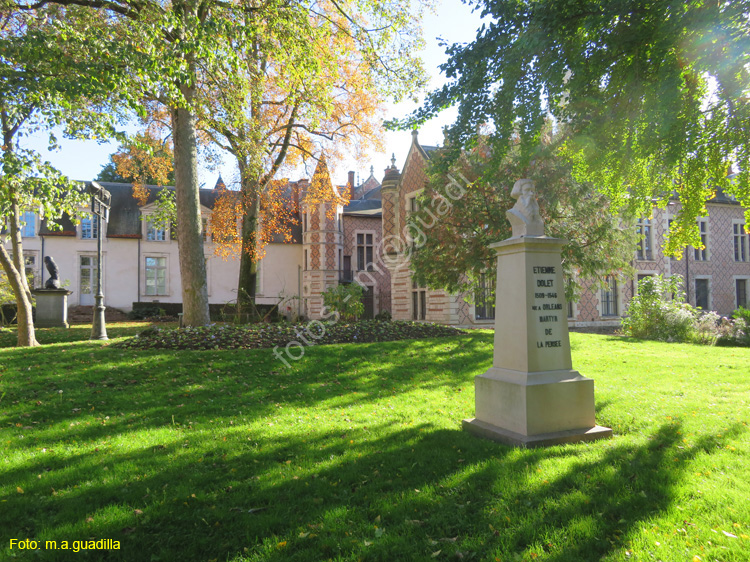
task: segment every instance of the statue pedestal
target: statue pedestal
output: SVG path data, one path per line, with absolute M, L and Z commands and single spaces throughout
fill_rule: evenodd
M 67 296 L 73 293 L 65 289 L 35 289 L 31 291 L 36 300 L 36 314 L 34 323 L 36 328 L 57 327 L 68 328 L 67 315 L 68 310 L 67 303 Z
M 478 435 L 516 446 L 529 447 L 590 440 L 611 436 L 612 429 L 596 426 L 594 414 L 594 381 L 581 375 L 572 367 L 561 261 L 562 240 L 542 236 L 528 237 L 522 236 L 492 244 L 497 253 L 497 286 L 493 368 L 475 378 L 476 417 L 462 421 L 464 429 Z

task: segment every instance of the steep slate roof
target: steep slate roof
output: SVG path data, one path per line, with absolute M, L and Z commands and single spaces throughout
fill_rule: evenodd
M 109 221 L 107 227 L 107 237 L 139 238 L 142 231 L 140 215 L 140 206 L 132 194 L 132 184 L 126 184 L 107 182 L 97 182 L 111 193 L 112 199 Z M 199 189 L 199 199 L 202 206 L 212 209 L 218 196 L 217 192 L 212 189 Z M 159 192 L 163 189 L 174 191 L 174 187 L 165 187 L 146 185 L 147 195 L 146 205 L 152 204 L 157 200 Z
M 382 200 L 382 193 L 381 195 L 382 185 L 377 185 L 379 186 L 369 191 L 364 195 L 363 199 L 368 200 Z
M 139 206 L 132 194 L 132 184 L 108 182 L 97 182 L 111 194 L 111 208 L 106 231 L 108 238 L 142 238 L 142 231 Z M 63 229 L 55 231 L 49 229 L 46 220 L 42 221 L 39 231 L 40 236 L 76 236 L 76 228 L 70 216 L 66 215 L 56 221 Z M 212 209 L 218 196 L 217 192 L 211 189 L 201 189 L 199 193 L 200 204 L 208 208 Z M 158 194 L 161 189 L 175 190 L 173 187 L 162 187 L 147 184 L 146 188 L 148 195 L 146 205 L 156 202 Z
M 351 202 L 343 208 L 343 215 L 354 215 L 377 216 L 382 216 L 382 201 L 379 199 L 358 199 Z

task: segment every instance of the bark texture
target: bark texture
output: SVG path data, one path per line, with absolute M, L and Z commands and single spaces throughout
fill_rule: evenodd
M 194 114 L 188 108 L 177 108 L 172 110 L 172 116 L 174 140 L 174 157 L 177 218 L 177 232 L 183 308 L 183 326 L 203 326 L 210 323 L 207 288 L 206 264 L 204 251 L 197 171 L 196 131 Z M 188 102 L 193 98 L 194 90 L 189 87 L 183 87 L 183 93 Z

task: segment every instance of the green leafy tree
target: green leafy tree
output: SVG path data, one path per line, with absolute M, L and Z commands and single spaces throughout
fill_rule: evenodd
M 11 12 L 3 7 L 0 18 L 0 118 L 2 133 L 2 147 L 0 151 L 0 247 L 0 263 L 13 293 L 17 309 L 18 346 L 38 346 L 32 318 L 32 298 L 25 272 L 21 231 L 23 212 L 32 211 L 45 218 L 50 227 L 55 228 L 54 220 L 64 213 L 74 215 L 88 200 L 80 185 L 69 180 L 34 151 L 22 147 L 18 138 L 39 131 L 49 131 L 58 126 L 63 126 L 66 135 L 79 138 L 112 136 L 111 107 L 103 104 L 110 101 L 112 88 L 116 85 L 117 72 L 103 64 L 97 80 L 81 70 L 92 68 L 90 60 L 96 40 L 86 43 L 77 35 L 60 34 L 55 22 L 62 21 L 88 27 L 95 36 L 104 24 L 77 11 L 65 12 L 55 7 L 33 12 Z M 56 147 L 56 138 L 50 134 L 50 147 Z
M 607 194 L 615 210 L 627 205 L 633 212 L 648 216 L 654 200 L 663 206 L 673 192 L 680 196 L 682 207 L 672 226 L 666 250 L 674 253 L 685 243 L 701 245 L 695 218 L 706 212 L 705 203 L 718 187 L 735 196 L 750 210 L 750 51 L 749 0 L 726 2 L 695 0 L 583 0 L 572 2 L 553 0 L 521 0 L 505 1 L 473 0 L 486 20 L 472 43 L 454 45 L 447 50 L 450 59 L 441 68 L 448 80 L 404 125 L 413 126 L 456 104 L 459 117 L 447 132 L 454 160 L 463 149 L 478 144 L 477 130 L 488 134 L 498 164 L 516 141 L 520 141 L 522 165 L 534 161 L 540 135 L 549 114 L 569 127 L 565 151 L 575 161 L 574 176 L 580 181 L 588 181 Z M 727 176 L 730 163 L 740 167 L 731 181 Z
M 310 29 L 327 27 L 345 32 L 344 26 L 351 25 L 350 36 L 366 46 L 364 63 L 379 63 L 385 77 L 396 71 L 415 76 L 408 46 L 395 39 L 402 28 L 413 23 L 412 14 L 395 2 L 318 1 L 310 3 L 283 0 L 226 2 L 219 0 L 176 0 L 168 4 L 155 0 L 45 0 L 35 3 L 16 0 L 18 8 L 32 10 L 49 3 L 84 6 L 104 15 L 116 28 L 118 43 L 102 50 L 100 57 L 125 65 L 130 71 L 133 95 L 160 103 L 169 110 L 174 147 L 176 203 L 185 325 L 201 325 L 209 321 L 197 178 L 197 122 L 202 94 L 208 91 L 210 101 L 222 96 L 227 103 L 214 104 L 202 114 L 207 121 L 221 121 L 222 125 L 211 127 L 223 134 L 224 126 L 235 139 L 226 144 L 234 149 L 240 165 L 250 170 L 241 174 L 256 195 L 270 184 L 269 173 L 287 151 L 288 142 L 267 134 L 280 132 L 283 139 L 295 129 L 315 132 L 328 115 L 328 107 L 358 83 L 330 83 L 329 99 L 313 97 L 311 104 L 320 113 L 307 120 L 288 119 L 284 112 L 272 112 L 270 121 L 260 107 L 268 98 L 262 82 L 271 74 L 288 76 L 288 85 L 275 80 L 275 98 L 268 103 L 288 108 L 292 117 L 301 115 L 300 100 L 311 91 L 319 92 L 317 66 L 309 62 L 319 55 L 317 41 L 308 42 Z M 248 197 L 249 216 L 256 216 L 260 197 Z M 320 130 L 335 137 L 346 122 L 338 122 L 339 128 Z M 243 226 L 243 238 L 252 236 L 252 222 Z M 265 150 L 271 150 L 271 168 L 264 167 Z M 300 146 L 310 154 L 314 150 L 308 141 Z M 250 128 L 243 125 L 245 116 L 250 115 Z M 249 79 L 254 86 L 247 88 L 242 81 Z M 359 12 L 368 12 L 372 17 L 363 17 Z M 247 286 L 254 287 L 251 274 Z
M 535 164 L 524 171 L 517 149 L 506 155 L 501 165 L 497 166 L 488 146 L 482 145 L 463 154 L 457 162 L 451 163 L 450 151 L 437 151 L 430 162 L 429 182 L 418 202 L 418 211 L 408 216 L 407 237 L 412 239 L 411 266 L 420 284 L 455 292 L 466 292 L 470 295 L 481 286 L 492 286 L 495 272 L 495 253 L 488 245 L 511 236 L 511 227 L 504 213 L 516 203 L 511 194 L 513 183 L 523 175 L 534 180 L 546 235 L 567 240 L 563 248 L 562 259 L 568 299 L 574 299 L 579 286 L 574 281 L 582 278 L 591 279 L 631 273 L 635 233 L 631 220 L 612 212 L 609 201 L 591 185 L 573 180 L 569 163 L 556 155 L 559 147 L 554 136 L 550 134 L 539 149 Z
M 352 320 L 361 315 L 364 311 L 364 306 L 362 299 L 364 290 L 362 286 L 357 283 L 352 283 L 348 284 L 341 284 L 334 287 L 330 287 L 322 293 L 325 307 L 337 314 L 344 320 Z
M 188 326 L 207 325 L 209 321 L 206 268 L 203 246 L 197 167 L 196 99 L 202 76 L 210 70 L 217 60 L 235 58 L 235 45 L 243 41 L 245 31 L 237 14 L 259 12 L 272 19 L 283 0 L 258 3 L 247 0 L 229 3 L 218 0 L 177 0 L 167 3 L 156 0 L 115 0 L 104 2 L 97 0 L 42 0 L 36 3 L 17 0 L 14 6 L 19 10 L 33 12 L 49 4 L 69 8 L 74 6 L 108 23 L 110 42 L 99 42 L 95 59 L 105 61 L 122 72 L 129 79 L 124 88 L 141 114 L 145 114 L 149 103 L 158 102 L 169 112 L 174 149 L 174 160 L 177 230 L 184 322 Z M 88 34 L 88 30 L 56 21 L 65 34 Z M 96 44 L 96 37 L 91 37 L 92 43 Z

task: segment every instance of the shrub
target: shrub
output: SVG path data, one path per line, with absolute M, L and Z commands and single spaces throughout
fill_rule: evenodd
M 380 321 L 391 321 L 392 317 L 390 311 L 386 310 L 384 310 L 375 315 L 374 319 Z
M 740 319 L 744 321 L 745 325 L 750 325 L 750 310 L 743 307 L 739 307 L 738 309 L 734 311 L 732 315 L 735 320 Z
M 721 334 L 719 329 L 722 318 L 715 312 L 711 311 L 699 315 L 695 318 L 694 325 L 695 330 L 693 336 L 695 343 L 710 345 L 714 345 L 718 340 Z
M 697 315 L 694 309 L 688 304 L 684 302 L 684 293 L 681 287 L 681 277 L 673 276 L 666 279 L 660 275 L 646 278 L 639 283 L 638 293 L 631 301 L 622 323 L 623 333 L 638 338 L 677 342 L 694 341 L 696 337 L 696 328 L 694 324 Z
M 167 313 L 165 310 L 157 305 L 148 305 L 146 306 L 134 307 L 128 314 L 129 317 L 134 320 L 145 320 L 145 319 L 163 316 Z
M 750 347 L 750 324 L 741 317 L 733 319 L 723 318 L 718 328 L 719 336 L 716 343 L 721 346 L 739 346 Z
M 342 284 L 329 288 L 322 294 L 325 306 L 332 311 L 338 314 L 340 318 L 347 320 L 355 318 L 364 312 L 364 306 L 362 302 L 363 290 L 362 286 L 357 283 L 352 283 L 348 284 Z

